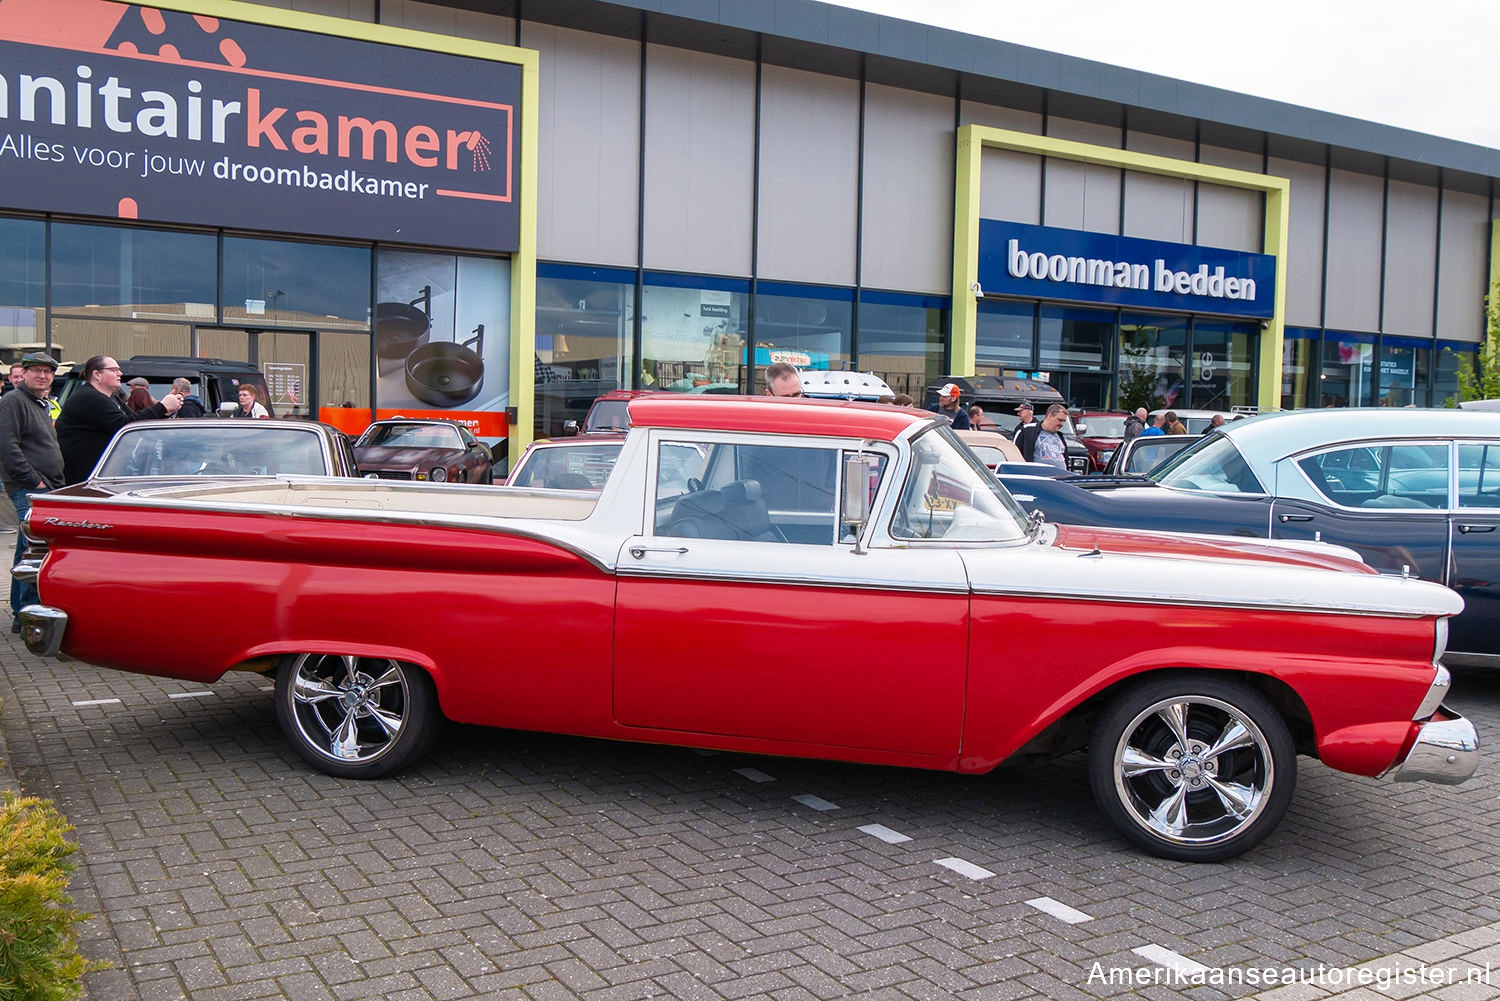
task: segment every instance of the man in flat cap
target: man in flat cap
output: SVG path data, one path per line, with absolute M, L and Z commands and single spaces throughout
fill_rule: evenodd
M 3 474 L 3 487 L 15 508 L 19 519 L 28 514 L 32 495 L 61 487 L 64 483 L 64 465 L 49 411 L 50 390 L 58 363 L 45 352 L 33 352 L 22 357 L 23 375 L 19 387 L 0 399 L 0 470 Z M 13 634 L 20 631 L 18 613 L 22 607 L 40 600 L 34 583 L 23 584 L 12 577 L 10 592 Z M 24 535 L 18 531 L 15 563 L 19 561 L 25 547 Z

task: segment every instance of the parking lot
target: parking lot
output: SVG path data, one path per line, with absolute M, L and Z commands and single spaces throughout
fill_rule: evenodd
M 1430 979 L 1360 997 L 1500 998 L 1500 786 L 1491 756 L 1467 785 L 1448 787 L 1357 779 L 1303 758 L 1298 793 L 1288 818 L 1261 848 L 1230 864 L 1196 866 L 1159 861 L 1126 847 L 1091 804 L 1080 756 L 972 777 L 452 727 L 427 760 L 399 777 L 368 784 L 329 778 L 301 764 L 276 730 L 267 678 L 239 674 L 208 688 L 32 658 L 15 639 L 0 648 L 0 721 L 14 778 L 26 792 L 53 797 L 78 829 L 77 901 L 99 916 L 82 928 L 85 952 L 115 966 L 88 979 L 91 999 L 171 999 L 747 998 L 881 998 L 1318 997 L 1349 990 L 1346 965 L 1422 967 L 1423 979 L 1476 970 L 1455 987 Z M 1459 675 L 1454 702 L 1491 742 L 1500 729 L 1500 677 Z M 1321 966 L 1341 971 L 1311 986 L 1283 979 Z

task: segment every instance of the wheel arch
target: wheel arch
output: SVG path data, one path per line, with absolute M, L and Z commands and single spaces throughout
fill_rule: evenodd
M 227 670 L 245 670 L 263 674 L 275 673 L 284 657 L 307 653 L 330 655 L 349 655 L 364 658 L 393 659 L 419 668 L 431 679 L 441 707 L 444 703 L 445 681 L 443 673 L 430 655 L 416 649 L 374 643 L 342 640 L 292 640 L 258 644 Z
M 1181 664 L 1148 668 L 1117 677 L 1064 712 L 1015 752 L 1012 757 L 1049 756 L 1077 749 L 1085 745 L 1095 720 L 1104 709 L 1129 689 L 1165 678 L 1199 676 L 1238 680 L 1265 696 L 1281 715 L 1293 737 L 1298 753 L 1317 757 L 1314 723 L 1310 709 L 1290 684 L 1270 674 L 1238 667 Z

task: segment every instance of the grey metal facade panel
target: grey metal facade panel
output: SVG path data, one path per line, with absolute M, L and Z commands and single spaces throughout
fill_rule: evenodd
M 1310 139 L 1493 177 L 1500 176 L 1500 150 L 1423 134 L 1142 72 L 1135 97 L 1108 97 L 1155 110 L 1215 120 L 1268 133 Z M 881 15 L 846 10 L 812 0 L 775 0 L 778 10 L 797 5 L 828 10 L 830 22 L 829 43 L 853 47 L 865 53 L 921 52 L 910 61 L 933 63 L 935 53 L 946 61 L 941 68 L 994 76 L 1014 58 L 1015 72 L 1008 77 L 1016 82 L 1064 92 L 1075 92 L 1071 80 L 1107 80 L 1094 74 L 1092 61 L 956 32 L 956 44 L 929 45 L 931 33 L 949 31 Z M 592 7 L 660 10 L 662 5 L 654 0 L 596 0 Z M 694 7 L 707 20 L 727 26 L 734 3 L 719 7 Z M 777 30 L 793 30 L 804 21 L 788 17 Z M 842 22 L 838 31 L 833 30 L 833 22 Z M 844 26 L 859 24 L 858 31 Z
M 1095 145 L 1113 148 L 1121 148 L 1122 131 L 1119 127 L 1063 118 L 1054 115 L 1047 119 L 1047 135 L 1051 137 L 1088 143 Z
M 866 287 L 945 294 L 951 290 L 955 139 L 954 100 L 872 84 L 866 88 L 861 280 Z
M 980 216 L 987 219 L 996 219 L 1034 225 L 1041 223 L 1042 159 L 1039 155 L 1007 150 L 992 149 L 983 151 L 981 162 Z
M 648 268 L 734 276 L 750 275 L 754 150 L 755 66 L 751 63 L 652 44 L 647 47 L 646 100 L 645 199 L 643 209 L 643 265 Z
M 1322 325 L 1322 284 L 1324 248 L 1325 167 L 1296 160 L 1272 158 L 1268 164 L 1268 174 L 1289 179 L 1289 223 L 1285 299 L 1286 323 L 1291 326 L 1318 327 Z
M 1428 337 L 1433 332 L 1438 236 L 1438 193 L 1434 188 L 1393 180 L 1388 183 L 1386 207 L 1385 269 L 1382 325 L 1384 333 Z
M 1485 330 L 1484 301 L 1488 288 L 1487 256 L 1483 248 L 1489 247 L 1491 228 L 1491 202 L 1488 196 L 1450 189 L 1442 191 L 1441 229 L 1436 336 L 1440 339 L 1469 342 L 1481 341 Z
M 777 31 L 777 12 L 774 0 L 737 0 L 730 4 L 720 4 L 721 22 L 729 26 L 755 32 L 768 33 Z
M 1025 111 L 1012 108 L 972 101 L 965 101 L 961 103 L 960 120 L 962 124 L 973 124 L 1024 132 L 1034 135 L 1040 134 L 1043 117 L 1040 113 Z
M 1189 180 L 1126 170 L 1124 182 L 1123 236 L 1185 244 L 1192 243 L 1194 222 L 1194 184 Z
M 1045 187 L 1042 225 L 1066 228 L 1118 235 L 1120 226 L 1120 169 L 1048 157 L 1045 162 Z
M 1258 253 L 1263 252 L 1264 197 L 1260 192 L 1205 183 L 1198 184 L 1196 243 L 1203 246 Z
M 799 39 L 826 44 L 829 40 L 830 8 L 823 5 L 810 5 L 798 3 L 788 3 L 777 1 L 774 5 L 774 32 L 779 35 L 789 35 Z
M 1325 286 L 1325 325 L 1330 328 L 1353 331 L 1373 332 L 1378 330 L 1381 286 L 1381 222 L 1383 214 L 1384 181 L 1380 178 L 1334 168 L 1330 173 Z
M 757 274 L 764 279 L 853 286 L 857 237 L 859 148 L 859 83 L 798 70 L 766 66 L 762 75 L 761 124 L 761 167 Z
M 522 44 L 540 52 L 538 155 L 538 255 L 544 259 L 634 267 L 638 257 L 639 43 L 614 37 L 527 22 L 523 24 Z

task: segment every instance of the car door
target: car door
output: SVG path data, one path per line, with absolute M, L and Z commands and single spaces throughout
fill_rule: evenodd
M 1451 514 L 1451 553 L 1447 583 L 1465 599 L 1465 610 L 1451 621 L 1448 649 L 1456 654 L 1500 655 L 1500 576 L 1500 442 L 1457 442 L 1456 506 Z
M 1384 572 L 1403 573 L 1442 583 L 1448 580 L 1448 443 L 1391 441 L 1345 444 L 1283 462 L 1278 469 L 1277 497 L 1271 506 L 1271 538 L 1306 540 L 1316 538 L 1357 550 L 1368 564 Z
M 955 550 L 912 549 L 857 552 L 837 520 L 843 442 L 775 444 L 706 433 L 693 437 L 655 432 L 647 482 L 653 489 L 642 534 L 627 540 L 619 553 L 613 698 L 615 719 L 624 726 L 751 738 L 784 744 L 871 749 L 948 759 L 959 747 L 967 656 L 969 590 L 963 564 Z M 700 475 L 682 477 L 683 454 L 704 456 Z M 894 451 L 880 452 L 882 471 L 892 466 Z

